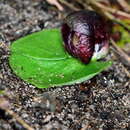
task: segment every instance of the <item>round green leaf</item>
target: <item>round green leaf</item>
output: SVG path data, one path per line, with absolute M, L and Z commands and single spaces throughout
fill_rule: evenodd
M 112 64 L 110 63 L 112 62 L 101 62 L 93 61 L 86 65 L 82 63 L 78 60 L 68 55 L 65 51 L 62 42 L 61 34 L 59 29 L 52 29 L 50 30 L 44 30 L 40 32 L 38 32 L 20 39 L 14 42 L 11 46 L 11 55 L 9 59 L 9 62 L 11 67 L 14 72 L 24 80 L 38 87 L 39 88 L 46 88 L 54 86 L 69 85 L 77 83 L 80 83 L 91 78 L 105 69 Z

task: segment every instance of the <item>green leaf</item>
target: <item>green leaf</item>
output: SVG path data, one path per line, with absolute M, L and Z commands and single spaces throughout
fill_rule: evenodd
M 5 91 L 4 90 L 0 90 L 0 95 L 4 94 Z
M 64 59 L 68 56 L 65 52 L 63 47 L 62 46 L 62 40 L 60 36 L 59 35 L 58 30 L 54 29 L 55 30 L 48 30 L 35 33 L 32 35 L 30 35 L 15 42 L 13 44 L 11 48 L 12 52 L 15 53 L 21 54 L 30 58 L 32 57 L 32 58 L 44 60 L 59 60 Z M 61 44 L 56 44 L 59 43 Z
M 111 65 L 111 62 L 101 62 L 93 61 L 86 65 L 82 63 L 78 60 L 68 55 L 64 50 L 62 42 L 63 42 L 61 36 L 60 30 L 56 29 L 52 29 L 50 30 L 44 30 L 40 32 L 35 33 L 19 40 L 15 41 L 11 46 L 11 55 L 9 59 L 9 62 L 11 67 L 14 72 L 24 80 L 38 87 L 39 88 L 46 88 L 55 86 L 68 85 L 74 84 L 76 83 L 80 83 L 91 78 L 99 73 Z

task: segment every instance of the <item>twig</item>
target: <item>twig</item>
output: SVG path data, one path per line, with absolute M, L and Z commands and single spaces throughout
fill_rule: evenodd
M 122 6 L 125 11 L 129 12 L 130 11 L 130 7 L 126 1 L 124 0 L 117 0 L 120 5 L 121 6 Z
M 65 5 L 71 9 L 75 11 L 81 10 L 77 8 L 73 5 L 64 0 L 59 0 L 60 2 L 61 3 Z
M 82 5 L 85 9 L 92 10 L 92 7 L 86 4 L 82 4 L 85 3 L 81 0 L 75 0 L 76 2 Z
M 21 125 L 22 123 L 22 126 L 28 130 L 33 130 L 35 129 L 31 127 L 23 120 L 15 113 L 11 110 L 6 108 L 5 110 L 4 108 L 4 110 L 17 120 Z
M 124 22 L 123 24 L 123 20 L 122 22 L 119 18 L 117 18 L 110 13 L 111 12 L 103 11 L 102 9 L 102 14 L 108 19 L 118 24 L 123 27 L 127 32 L 128 30 L 128 33 L 130 33 L 130 29 Z M 98 9 L 98 11 L 99 11 L 99 10 Z
M 116 45 L 115 41 L 111 38 L 110 40 L 113 47 L 116 49 L 117 53 L 120 57 L 120 59 L 121 59 L 123 64 L 129 66 L 130 68 L 130 58 L 121 48 Z
M 5 48 L 7 50 L 9 50 L 9 46 L 8 46 L 3 42 L 0 41 L 0 47 Z
M 130 28 L 124 23 L 122 22 L 124 21 L 120 21 L 122 20 L 118 18 L 111 14 L 111 12 L 107 11 L 108 10 L 104 11 L 104 8 L 107 8 L 105 6 L 101 4 L 94 0 L 89 0 L 85 2 L 87 2 L 87 4 L 91 5 L 91 7 L 104 16 L 108 19 L 118 24 L 128 31 L 130 34 Z M 100 4 L 101 6 L 101 7 L 96 5 Z M 129 15 L 130 18 L 130 15 L 128 14 L 126 15 Z
M 116 14 L 120 16 L 126 17 L 126 18 L 130 19 L 130 14 L 127 13 L 113 8 L 108 7 L 100 3 L 95 1 L 96 0 L 89 0 L 89 2 L 86 1 L 88 4 L 93 5 L 106 11 L 110 12 L 114 14 Z
M 61 11 L 65 10 L 64 9 L 57 0 L 45 0 L 50 4 L 54 5 Z
M 15 118 L 17 122 L 19 122 L 22 126 L 28 130 L 34 130 L 34 128 L 33 128 L 27 124 L 24 120 L 21 119 L 18 115 L 8 108 L 10 105 L 8 101 L 9 100 L 4 99 L 6 98 L 0 97 L 0 109 L 6 110 L 4 111 L 6 112 L 14 118 Z

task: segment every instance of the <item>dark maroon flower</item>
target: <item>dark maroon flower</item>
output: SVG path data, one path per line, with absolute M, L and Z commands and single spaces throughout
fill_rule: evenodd
M 83 10 L 85 11 L 78 11 L 74 12 L 67 16 L 63 25 L 62 26 L 62 34 L 65 47 L 69 54 L 70 54 L 75 57 L 80 59 L 82 62 L 87 63 L 92 59 L 99 59 L 104 56 L 105 56 L 108 51 L 108 41 L 109 39 L 107 30 L 107 26 L 105 21 L 102 16 L 93 11 L 87 11 Z

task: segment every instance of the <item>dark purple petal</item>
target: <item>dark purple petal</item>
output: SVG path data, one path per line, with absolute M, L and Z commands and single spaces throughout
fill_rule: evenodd
M 94 48 L 94 41 L 93 37 L 78 33 L 79 32 L 70 31 L 69 27 L 65 24 L 62 27 L 62 33 L 63 39 L 65 44 L 64 44 L 66 49 L 68 52 L 70 54 L 75 57 L 79 58 L 82 62 L 87 63 L 89 62 L 93 54 Z
M 101 58 L 104 54 L 105 56 L 108 50 L 108 43 L 109 38 L 107 30 L 107 26 L 104 19 L 98 14 L 96 12 L 92 11 L 78 11 L 73 13 L 72 13 L 66 17 L 65 22 L 62 26 L 62 34 L 64 42 L 64 45 L 69 54 L 70 54 L 75 57 L 80 59 L 82 62 L 87 63 L 90 61 L 93 56 L 96 57 L 97 55 L 97 59 Z

